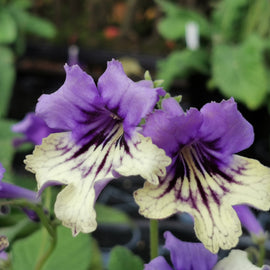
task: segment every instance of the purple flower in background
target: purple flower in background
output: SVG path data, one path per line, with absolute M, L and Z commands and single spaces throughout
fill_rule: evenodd
M 9 199 L 23 198 L 35 203 L 39 202 L 39 199 L 37 199 L 37 193 L 33 191 L 29 190 L 25 188 L 20 187 L 10 183 L 8 183 L 1 181 L 1 180 L 3 177 L 5 170 L 0 162 L 0 197 L 0 198 Z
M 7 237 L 3 235 L 0 235 L 0 260 L 4 260 L 4 261 L 8 260 L 8 255 L 5 251 L 5 249 L 9 246 L 9 242 Z
M 245 205 L 236 205 L 233 207 L 237 214 L 243 226 L 247 229 L 249 233 L 255 235 L 259 237 L 263 237 L 264 235 L 264 231 L 261 225 L 249 207 Z
M 31 202 L 35 203 L 39 203 L 41 201 L 38 197 L 36 192 L 29 190 L 25 188 L 14 185 L 15 184 L 8 183 L 1 181 L 3 177 L 5 170 L 0 162 L 0 199 L 25 199 Z M 25 208 L 22 209 L 32 221 L 39 221 L 39 219 L 36 213 L 32 210 Z
M 21 133 L 25 136 L 22 138 L 15 138 L 13 142 L 14 146 L 17 147 L 24 143 L 29 142 L 35 144 L 33 145 L 38 145 L 42 143 L 42 139 L 46 137 L 50 134 L 55 132 L 59 132 L 59 130 L 53 129 L 48 127 L 44 120 L 36 115 L 35 113 L 28 113 L 22 121 L 12 126 L 12 131 L 17 133 Z
M 43 119 L 50 128 L 65 130 L 65 132 L 51 134 L 43 140 L 42 144 L 36 147 L 32 155 L 25 157 L 26 169 L 36 174 L 39 192 L 48 186 L 58 184 L 67 186 L 58 194 L 55 205 L 55 213 L 64 225 L 72 229 L 73 235 L 77 235 L 80 232 L 88 233 L 96 229 L 96 215 L 94 205 L 96 198 L 108 182 L 119 175 L 140 175 L 153 184 L 158 184 L 158 176 L 164 176 L 171 160 L 166 156 L 164 151 L 152 143 L 151 139 L 140 134 L 137 127 L 143 118 L 152 111 L 160 95 L 165 93 L 162 89 L 153 87 L 150 81 L 143 81 L 136 83 L 129 79 L 124 72 L 120 62 L 113 60 L 108 62 L 107 69 L 99 79 L 97 86 L 92 78 L 75 65 L 71 67 L 65 64 L 66 79 L 62 87 L 52 95 L 42 95 L 39 99 L 36 109 L 36 114 Z
M 186 242 L 180 240 L 175 237 L 168 231 L 164 233 L 165 241 L 165 248 L 169 250 L 172 266 L 170 266 L 164 257 L 160 256 L 152 260 L 149 264 L 145 264 L 144 270 L 192 270 L 196 269 L 201 270 L 257 270 L 269 270 L 270 267 L 266 265 L 261 268 L 254 265 L 248 260 L 247 253 L 241 250 L 232 250 L 228 256 L 218 262 L 217 263 L 218 258 L 217 255 L 212 253 L 204 247 L 204 245 L 200 243 L 196 243 Z
M 164 257 L 160 256 L 151 261 L 149 264 L 146 264 L 144 270 L 159 270 L 157 269 L 164 270 L 191 270 L 195 269 L 202 270 L 211 270 L 217 261 L 217 255 L 210 252 L 205 248 L 203 244 L 199 243 L 195 243 L 185 242 L 180 240 L 173 236 L 173 234 L 168 231 L 164 232 L 165 242 L 165 248 L 169 250 L 171 260 L 173 267 L 168 264 Z
M 204 105 L 200 111 L 194 108 L 184 112 L 176 101 L 172 98 L 162 101 L 163 110 L 158 110 L 149 116 L 144 127 L 143 135 L 151 137 L 154 143 L 159 147 L 165 149 L 168 156 L 172 158 L 172 163 L 167 169 L 167 175 L 160 178 L 159 186 L 149 183 L 145 183 L 144 188 L 140 189 L 133 194 L 140 207 L 140 213 L 149 218 L 156 219 L 165 218 L 177 212 L 186 212 L 194 216 L 194 226 L 196 235 L 206 248 L 215 253 L 220 249 L 230 249 L 237 244 L 239 237 L 242 233 L 240 221 L 232 206 L 242 204 L 250 205 L 262 210 L 268 210 L 270 206 L 270 169 L 262 165 L 256 160 L 242 157 L 234 154 L 251 146 L 254 137 L 253 128 L 243 117 L 237 109 L 236 103 L 231 99 L 218 103 L 212 102 Z

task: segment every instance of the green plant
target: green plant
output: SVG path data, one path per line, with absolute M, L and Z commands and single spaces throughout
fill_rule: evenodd
M 26 40 L 29 34 L 45 38 L 51 38 L 55 35 L 56 31 L 55 27 L 49 22 L 36 16 L 32 15 L 30 9 L 32 4 L 30 0 L 12 0 L 8 1 L 1 1 L 0 4 L 0 77 L 0 116 L 4 116 L 7 110 L 15 78 L 15 61 L 16 57 L 22 55 L 25 49 L 26 44 Z
M 195 72 L 205 74 L 211 78 L 208 84 L 208 88 L 217 88 L 224 96 L 228 97 L 232 96 L 243 103 L 250 109 L 256 109 L 263 105 L 269 106 L 270 90 L 270 85 L 268 81 L 268 75 L 270 71 L 270 67 L 266 57 L 269 55 L 269 42 L 270 32 L 268 27 L 270 18 L 270 3 L 266 0 L 257 1 L 243 0 L 222 0 L 215 3 L 211 12 L 209 18 L 195 11 L 183 8 L 176 4 L 163 0 L 156 0 L 158 4 L 165 13 L 165 17 L 159 22 L 158 27 L 160 33 L 164 38 L 172 40 L 182 44 L 165 59 L 158 63 L 158 77 L 164 78 L 166 83 L 166 87 L 170 86 L 176 77 L 187 78 L 190 74 Z M 200 49 L 196 50 L 191 50 L 183 46 L 183 42 L 185 37 L 185 25 L 191 21 L 197 23 L 200 30 L 200 37 L 203 42 Z

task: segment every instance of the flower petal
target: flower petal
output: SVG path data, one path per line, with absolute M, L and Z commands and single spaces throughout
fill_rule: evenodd
M 212 171 L 207 171 L 200 167 L 198 160 L 190 150 L 186 150 L 185 156 L 181 156 L 182 160 L 175 161 L 168 171 L 167 177 L 160 180 L 160 185 L 154 186 L 146 182 L 144 188 L 139 190 L 134 193 L 135 200 L 140 205 L 140 213 L 149 218 L 165 218 L 179 211 L 183 212 L 187 212 L 194 216 L 196 235 L 205 246 L 211 251 L 216 253 L 219 248 L 226 249 L 232 248 L 236 245 L 241 234 L 241 226 L 237 215 L 231 205 L 242 204 L 248 204 L 263 210 L 268 210 L 270 207 L 269 195 L 270 197 L 270 169 L 262 165 L 256 160 L 246 158 L 235 155 L 229 167 L 225 167 Z M 184 162 L 185 168 L 182 167 Z
M 79 183 L 67 185 L 57 196 L 55 204 L 55 213 L 57 218 L 62 221 L 63 225 L 67 227 L 72 229 L 73 236 L 75 236 L 81 232 L 85 233 L 89 233 L 95 230 L 97 226 L 96 219 L 96 213 L 94 209 L 95 197 L 95 191 L 93 187 L 93 182 L 89 181 L 85 180 L 79 182 Z
M 198 137 L 201 141 L 210 142 L 215 142 L 215 147 L 218 151 L 220 155 L 220 159 L 224 159 L 228 156 L 243 150 L 249 147 L 252 143 L 254 139 L 254 134 L 252 125 L 248 121 L 244 119 L 242 115 L 237 109 L 237 105 L 235 101 L 231 97 L 231 99 L 223 101 L 219 103 L 211 102 L 204 105 L 200 111 L 203 117 L 203 123 L 201 127 L 199 132 Z
M 94 230 L 96 226 L 93 206 L 97 196 L 108 181 L 114 178 L 115 171 L 123 175 L 140 175 L 152 183 L 157 184 L 158 176 L 164 176 L 166 171 L 166 167 L 170 162 L 170 158 L 166 157 L 165 152 L 152 144 L 151 139 L 143 137 L 140 133 L 134 134 L 133 140 L 126 140 L 123 133 L 123 129 L 121 125 L 116 125 L 106 139 L 98 145 L 94 144 L 80 145 L 76 144 L 72 138 L 71 132 L 56 133 L 50 135 L 44 139 L 42 145 L 36 146 L 33 154 L 26 157 L 26 169 L 36 174 L 36 179 L 38 183 L 38 189 L 41 191 L 49 185 L 59 184 L 68 185 L 59 194 L 55 206 L 56 216 L 63 221 L 63 224 L 73 229 L 74 235 L 80 231 L 87 232 Z M 94 193 L 96 188 L 97 194 Z
M 237 214 L 242 224 L 249 232 L 258 236 L 262 236 L 264 233 L 264 231 L 260 223 L 257 219 L 254 214 L 248 206 L 244 205 L 236 205 L 233 207 Z
M 130 134 L 130 127 L 136 127 L 140 122 L 147 114 L 151 112 L 159 98 L 158 94 L 159 92 L 157 88 L 147 87 L 140 83 L 136 83 L 129 79 L 124 72 L 122 65 L 119 61 L 113 60 L 108 62 L 106 71 L 103 74 L 98 81 L 98 88 L 101 94 L 102 98 L 104 102 L 107 106 L 110 111 L 114 113 L 119 117 L 124 120 L 124 129 L 126 133 Z
M 64 131 L 69 131 L 75 128 L 79 122 L 85 121 L 86 117 L 85 111 L 90 113 L 91 112 L 96 111 L 96 107 L 101 103 L 99 94 L 94 81 L 91 76 L 81 70 L 78 65 L 69 66 L 65 64 L 66 79 L 62 87 L 57 91 L 51 94 L 43 94 L 39 99 L 36 109 L 36 113 L 39 117 L 43 118 L 50 128 L 60 129 Z
M 149 263 L 144 265 L 144 270 L 173 270 L 172 268 L 167 262 L 164 257 L 160 256 L 158 256 Z
M 42 139 L 46 137 L 50 134 L 55 132 L 59 132 L 59 130 L 49 128 L 43 119 L 39 117 L 34 113 L 28 113 L 22 121 L 12 126 L 12 130 L 13 132 L 22 133 L 25 137 L 20 139 L 16 138 L 13 143 L 14 143 L 15 147 L 19 146 L 23 143 L 26 142 L 30 142 L 36 145 L 36 144 L 40 144 L 42 143 Z
M 238 270 L 242 269 L 247 270 L 258 270 L 263 269 L 252 264 L 248 259 L 247 253 L 245 251 L 239 250 L 232 250 L 229 255 L 229 256 L 219 261 L 213 269 L 214 270 Z
M 210 252 L 200 243 L 195 243 L 185 242 L 180 240 L 175 237 L 168 231 L 164 233 L 166 241 L 165 246 L 170 252 L 172 262 L 175 269 L 187 270 L 194 269 L 207 270 L 211 270 L 217 261 L 217 255 Z
M 124 176 L 135 175 L 139 175 L 151 183 L 155 185 L 159 184 L 159 177 L 165 176 L 166 172 L 166 167 L 171 164 L 171 159 L 166 155 L 164 150 L 159 148 L 154 144 L 152 142 L 151 138 L 147 137 L 147 138 L 138 133 L 137 136 L 134 136 L 132 141 L 128 141 L 127 146 L 128 155 L 122 155 L 121 165 L 115 170 L 120 174 Z

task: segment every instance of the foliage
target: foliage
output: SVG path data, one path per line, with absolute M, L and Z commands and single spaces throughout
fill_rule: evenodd
M 236 1 L 232 0 L 221 0 L 214 4 L 210 16 L 206 16 L 168 1 L 162 0 L 156 0 L 158 4 L 164 12 L 164 16 L 161 20 L 158 25 L 159 32 L 165 39 L 174 40 L 179 46 L 165 59 L 158 64 L 158 76 L 166 79 L 166 87 L 172 85 L 174 79 L 179 78 L 187 78 L 192 74 L 196 73 L 205 74 L 210 77 L 209 88 L 216 88 L 226 97 L 234 96 L 236 100 L 243 102 L 250 109 L 256 109 L 263 105 L 269 106 L 270 86 L 267 78 L 269 73 L 270 66 L 268 60 L 265 56 L 269 54 L 269 34 L 270 5 L 268 0 L 256 1 L 240 0 Z M 200 30 L 201 48 L 197 50 L 192 50 L 183 46 L 185 37 L 185 26 L 190 20 L 198 24 Z
M 30 9 L 32 4 L 30 0 L 14 0 L 12 1 L 0 1 L 0 8 L 0 60 L 0 116 L 6 115 L 10 98 L 11 98 L 12 90 L 15 78 L 15 63 L 16 57 L 20 55 L 24 52 L 26 44 L 27 34 L 38 36 L 45 38 L 51 38 L 55 35 L 56 31 L 53 25 L 49 22 L 31 14 Z

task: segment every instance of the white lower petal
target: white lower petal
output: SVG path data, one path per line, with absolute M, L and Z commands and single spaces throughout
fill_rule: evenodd
M 166 172 L 166 167 L 171 163 L 171 159 L 166 155 L 164 150 L 159 148 L 153 144 L 151 138 L 145 137 L 138 133 L 134 138 L 133 141 L 128 141 L 129 155 L 122 155 L 123 157 L 121 161 L 121 164 L 116 170 L 118 173 L 124 176 L 135 175 L 139 175 L 145 179 L 149 182 L 156 185 L 159 183 L 159 177 L 165 176 Z
M 231 205 L 240 204 L 247 204 L 263 210 L 268 210 L 270 207 L 270 168 L 264 166 L 255 160 L 245 158 L 238 156 L 234 156 L 230 167 L 222 169 L 219 174 L 211 172 L 209 175 L 206 171 L 197 170 L 195 165 L 187 156 L 184 164 L 188 165 L 188 174 L 181 178 L 174 179 L 174 175 L 169 175 L 165 178 L 161 180 L 161 184 L 157 186 L 145 183 L 144 188 L 137 190 L 134 194 L 135 199 L 140 207 L 140 213 L 146 217 L 156 219 L 165 218 L 179 211 L 189 213 L 194 217 L 195 227 L 195 231 L 198 238 L 210 251 L 216 253 L 220 248 L 225 249 L 229 249 L 233 247 L 238 243 L 239 237 L 242 233 L 240 222 L 236 213 L 233 209 Z
M 89 233 L 95 230 L 97 226 L 96 219 L 96 214 L 94 208 L 95 196 L 95 192 L 91 185 L 92 183 L 88 181 L 81 181 L 83 182 L 79 185 L 70 184 L 63 189 L 58 195 L 55 204 L 55 213 L 57 218 L 62 221 L 63 225 L 71 229 L 74 237 L 80 232 Z
M 263 268 L 261 268 L 256 266 L 251 263 L 248 259 L 247 253 L 245 251 L 239 250 L 232 250 L 229 255 L 229 256 L 223 259 L 217 263 L 213 269 L 214 270 L 259 270 Z
M 115 126 L 104 142 L 97 145 L 77 145 L 71 138 L 71 132 L 55 133 L 50 135 L 44 139 L 41 145 L 35 147 L 33 154 L 26 157 L 26 169 L 36 174 L 39 192 L 48 186 L 54 184 L 61 184 L 66 186 L 59 194 L 55 206 L 56 216 L 62 221 L 64 225 L 72 229 L 73 233 L 93 231 L 96 227 L 94 204 L 96 198 L 95 189 L 95 183 L 100 182 L 102 187 L 105 179 L 107 181 L 114 178 L 113 173 L 116 171 L 124 176 L 133 175 L 140 175 L 153 183 L 157 184 L 158 176 L 165 174 L 166 168 L 170 161 L 165 152 L 154 145 L 151 140 L 137 133 L 131 140 L 125 141 L 123 134 L 123 129 L 121 125 Z M 98 193 L 101 191 L 98 187 Z

